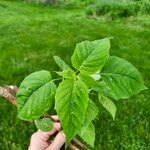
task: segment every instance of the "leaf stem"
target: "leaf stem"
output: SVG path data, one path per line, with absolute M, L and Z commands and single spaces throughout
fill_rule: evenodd
M 80 70 L 76 70 L 75 75 L 78 75 L 79 71 Z
M 77 139 L 75 138 L 72 140 L 73 144 L 74 144 L 81 149 L 86 150 L 88 150 L 88 148 L 82 143 Z
M 51 81 L 56 81 L 64 79 L 62 78 L 56 78 L 58 79 L 54 79 Z

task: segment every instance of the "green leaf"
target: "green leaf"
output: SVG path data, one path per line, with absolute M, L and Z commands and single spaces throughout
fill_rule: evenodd
M 113 56 L 109 58 L 104 67 L 101 73 L 100 74 L 102 78 L 105 82 L 109 88 L 112 93 L 114 94 L 114 98 L 117 99 L 124 98 L 128 98 L 134 94 L 135 94 L 142 90 L 146 89 L 145 85 L 144 85 L 142 77 L 137 69 L 131 64 L 125 60 L 122 59 L 115 56 Z
M 89 104 L 87 108 L 85 117 L 84 124 L 81 128 L 80 131 L 81 134 L 84 134 L 84 131 L 85 133 L 90 123 L 94 120 L 98 113 L 98 109 L 94 102 L 91 100 L 90 99 Z
M 117 99 L 116 95 L 114 94 L 105 82 L 106 81 L 94 81 L 98 84 L 96 85 L 98 86 L 92 87 L 92 90 L 97 91 L 99 93 L 100 93 L 105 96 L 108 97 Z
M 73 55 L 71 59 L 73 66 L 78 70 L 84 74 L 93 74 L 102 69 L 102 68 L 107 60 L 109 56 L 110 42 L 110 38 L 106 38 L 98 40 L 92 42 L 88 41 L 85 41 L 77 44 Z
M 88 89 L 86 85 L 80 79 L 78 80 L 74 80 L 66 79 L 61 82 L 56 92 L 55 99 L 55 108 L 62 124 L 64 132 L 65 132 L 66 136 L 66 143 L 68 144 L 71 140 L 77 133 L 84 121 L 89 98 L 88 97 Z
M 43 119 L 39 119 L 34 121 L 37 128 L 41 130 L 42 131 L 47 132 L 52 130 L 53 128 L 53 123 L 54 125 L 53 120 L 52 122 L 50 118 L 41 118 Z
M 108 97 L 115 98 L 116 96 L 115 97 L 114 92 L 113 94 L 107 84 L 103 81 L 95 81 L 93 77 L 86 75 L 85 75 L 81 73 L 78 75 L 78 79 L 79 78 L 89 87 L 93 90 L 98 92 L 99 93 L 103 94 L 103 95 Z
M 91 123 L 88 127 L 86 131 L 83 133 L 79 132 L 79 134 L 78 135 L 88 144 L 92 147 L 94 147 L 95 137 L 95 128 L 93 124 Z
M 64 78 L 69 79 L 73 79 L 75 76 L 75 72 L 72 70 L 65 70 L 61 72 L 56 72 L 56 73 Z
M 71 70 L 71 69 L 60 57 L 56 56 L 54 56 L 54 59 L 57 65 L 63 70 Z
M 95 81 L 100 80 L 101 76 L 100 76 L 99 72 L 96 73 L 91 75 L 91 76 Z
M 81 72 L 78 76 L 78 78 L 79 78 L 89 87 L 94 88 L 98 88 L 99 87 L 99 83 L 94 80 L 91 76 L 82 74 Z
M 37 119 L 41 116 L 47 111 L 48 111 L 54 102 L 54 96 L 56 89 L 56 87 L 51 78 L 50 72 L 44 70 L 42 71 L 35 72 L 27 76 L 22 82 L 20 86 L 16 96 L 17 100 L 18 113 L 18 117 L 23 120 L 28 120 L 28 121 L 32 120 Z
M 102 96 L 99 94 L 98 98 L 99 96 L 99 101 L 102 105 L 112 116 L 113 120 L 115 120 L 116 111 L 116 109 L 117 111 L 116 106 L 113 101 L 112 102 L 109 98 Z

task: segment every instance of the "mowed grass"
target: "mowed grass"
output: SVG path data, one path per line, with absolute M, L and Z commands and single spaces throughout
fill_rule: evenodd
M 71 64 L 70 57 L 74 50 L 76 42 L 77 43 L 84 40 L 94 40 L 106 37 L 114 37 L 111 41 L 112 47 L 111 45 L 110 55 L 116 55 L 129 61 L 140 70 L 146 85 L 148 88 L 150 84 L 150 52 L 149 48 L 150 44 L 150 16 L 144 16 L 112 21 L 108 19 L 102 18 L 98 20 L 91 19 L 86 17 L 83 10 L 58 9 L 47 6 L 42 6 L 30 5 L 25 3 L 9 2 L 0 1 L 0 85 L 11 84 L 15 84 L 18 86 L 25 76 L 35 71 L 44 69 L 50 71 L 54 79 L 56 75 L 53 71 L 58 69 L 57 65 L 54 63 L 53 56 L 58 55 L 69 64 Z M 127 100 L 115 101 L 118 109 L 115 122 L 102 106 L 100 106 L 95 98 L 96 103 L 99 105 L 100 111 L 98 116 L 95 121 L 96 131 L 96 141 L 94 150 L 150 150 L 150 91 L 147 90 Z M 23 150 L 27 149 L 31 135 L 36 129 L 32 123 L 22 121 L 17 118 L 17 112 L 16 108 L 8 103 L 4 99 L 0 98 L 0 150 Z

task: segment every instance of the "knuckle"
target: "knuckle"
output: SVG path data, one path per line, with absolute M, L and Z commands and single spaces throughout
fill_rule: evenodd
M 64 133 L 62 132 L 60 132 L 61 135 L 63 139 L 66 139 L 66 137 Z
M 37 133 L 33 133 L 31 137 L 31 140 L 35 139 L 37 137 Z

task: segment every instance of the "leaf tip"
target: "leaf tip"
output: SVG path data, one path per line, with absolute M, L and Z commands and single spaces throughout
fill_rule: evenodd
M 58 56 L 55 55 L 53 56 L 54 60 L 57 59 Z
M 144 85 L 143 90 L 145 90 L 150 89 L 148 87 Z

